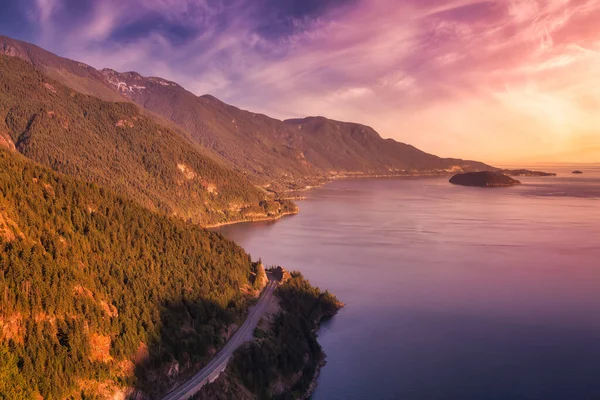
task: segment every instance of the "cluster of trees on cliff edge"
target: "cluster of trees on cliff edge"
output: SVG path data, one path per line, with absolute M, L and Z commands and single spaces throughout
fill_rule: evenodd
M 198 365 L 210 358 L 210 350 L 224 343 L 222 331 L 246 310 L 248 300 L 242 289 L 252 287 L 256 266 L 239 246 L 217 234 L 179 220 L 151 212 L 132 201 L 114 194 L 109 190 L 59 174 L 16 153 L 0 150 L 0 398 L 31 398 L 41 395 L 44 399 L 79 398 L 98 394 L 98 383 L 111 387 L 137 386 L 147 390 L 164 390 L 162 381 L 152 381 L 153 372 L 176 361 L 181 368 Z
M 242 347 L 236 352 L 225 373 L 212 384 L 206 386 L 193 398 L 197 400 L 256 399 L 295 399 L 305 394 L 314 377 L 318 367 L 325 357 L 317 340 L 315 332 L 322 318 L 335 315 L 341 305 L 334 295 L 327 291 L 323 292 L 313 286 L 298 272 L 293 272 L 290 279 L 277 289 L 276 294 L 280 301 L 281 310 L 275 318 L 269 331 L 255 330 L 255 340 Z M 281 393 L 274 387 L 283 382 Z
M 247 177 L 222 165 L 206 155 L 206 150 L 192 143 L 179 132 L 161 125 L 142 113 L 135 104 L 108 102 L 76 92 L 37 71 L 33 66 L 18 58 L 0 55 L 0 135 L 8 135 L 22 154 L 59 172 L 108 187 L 134 200 L 148 209 L 206 225 L 265 217 L 274 217 L 295 211 L 296 207 L 292 202 L 279 199 L 254 185 Z

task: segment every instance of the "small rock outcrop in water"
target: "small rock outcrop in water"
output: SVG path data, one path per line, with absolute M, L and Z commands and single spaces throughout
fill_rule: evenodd
M 577 171 L 574 171 L 571 173 L 576 174 L 583 174 L 583 172 L 579 170 L 575 170 Z
M 521 183 L 521 182 L 503 174 L 489 171 L 482 172 L 478 172 L 464 173 L 455 175 L 450 179 L 450 183 L 464 186 L 487 187 L 501 187 L 517 185 Z

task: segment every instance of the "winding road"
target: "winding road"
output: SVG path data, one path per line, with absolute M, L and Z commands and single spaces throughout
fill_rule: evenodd
M 250 310 L 245 322 L 235 333 L 226 344 L 204 368 L 191 378 L 166 395 L 162 400 L 184 400 L 189 398 L 199 391 L 205 384 L 212 382 L 224 371 L 233 352 L 239 348 L 243 343 L 252 339 L 256 327 L 261 318 L 264 314 L 271 298 L 277 285 L 277 280 L 270 279 L 259 300 Z

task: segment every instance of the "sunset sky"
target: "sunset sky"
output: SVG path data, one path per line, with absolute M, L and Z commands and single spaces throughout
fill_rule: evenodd
M 130 70 L 174 80 L 196 94 L 210 93 L 231 104 L 279 118 L 319 115 L 371 125 L 383 136 L 406 142 L 437 155 L 476 159 L 496 163 L 560 161 L 600 162 L 600 0 L 227 0 L 7 0 L 1 0 L 0 33 L 31 42 L 66 57 L 82 61 L 98 68 L 109 67 L 122 71 Z

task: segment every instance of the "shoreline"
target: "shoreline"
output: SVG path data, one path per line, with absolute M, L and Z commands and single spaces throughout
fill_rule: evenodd
M 281 272 L 273 272 L 276 281 L 278 277 L 286 293 L 273 293 L 272 299 L 279 306 L 275 309 L 266 308 L 263 317 L 272 314 L 266 319 L 267 325 L 260 328 L 264 333 L 257 335 L 255 330 L 232 355 L 233 359 L 216 379 L 200 389 L 197 394 L 199 400 L 217 399 L 222 400 L 237 398 L 234 394 L 245 394 L 239 398 L 255 400 L 271 397 L 301 400 L 308 400 L 318 388 L 322 368 L 326 365 L 327 355 L 317 341 L 322 322 L 335 316 L 344 305 L 335 296 L 322 291 L 308 282 L 298 271 L 290 273 L 281 267 L 277 267 Z M 293 370 L 289 370 L 279 361 L 282 356 L 301 362 Z M 289 352 L 287 346 L 305 346 L 304 354 L 300 357 Z M 294 312 L 300 306 L 309 306 L 313 311 L 317 311 L 317 315 Z M 299 323 L 310 324 L 309 330 L 302 333 L 296 332 L 294 326 Z M 260 380 L 261 387 L 252 379 L 253 373 L 269 373 Z M 253 349 L 267 357 L 259 357 L 258 363 L 254 365 Z M 283 322 L 281 326 L 288 326 L 279 331 L 274 324 L 280 317 Z M 286 282 L 294 280 L 290 286 L 286 288 Z M 312 348 L 312 342 L 318 347 Z
M 337 180 L 350 179 L 367 179 L 398 178 L 403 177 L 426 178 L 431 178 L 451 175 L 453 173 L 448 172 L 441 174 L 382 174 L 384 175 L 376 174 L 338 175 L 329 177 L 323 182 L 314 185 L 299 189 L 295 189 L 284 192 L 289 194 L 296 193 L 308 192 L 322 187 Z M 286 212 L 273 217 L 268 217 L 244 219 L 207 225 L 201 225 L 202 228 L 207 229 L 216 229 L 221 227 L 245 223 L 266 222 L 275 222 L 287 216 L 296 215 L 300 213 L 300 208 L 296 212 Z M 294 200 L 306 200 L 309 198 L 305 196 L 292 196 L 294 195 L 285 197 L 285 199 Z
M 293 193 L 297 193 L 308 192 L 322 187 L 337 180 L 350 179 L 370 179 L 403 178 L 436 178 L 455 175 L 457 172 L 443 171 L 431 173 L 407 173 L 385 174 L 354 174 L 334 175 L 329 177 L 323 182 L 300 189 L 293 189 L 283 193 L 289 194 L 285 199 L 294 201 L 295 200 L 300 201 L 309 199 L 307 196 L 294 196 Z M 295 215 L 300 214 L 299 209 L 294 212 L 286 212 L 273 217 L 268 217 L 245 219 L 208 225 L 202 227 L 206 229 L 214 229 L 226 226 L 244 223 L 265 222 L 273 221 L 274 222 L 279 220 L 286 216 Z M 530 177 L 545 176 L 557 176 L 553 173 L 544 173 L 545 175 L 539 175 L 534 171 L 527 171 L 533 173 L 529 175 L 525 174 L 521 175 L 511 175 L 514 176 Z
M 295 215 L 299 214 L 300 209 L 294 212 L 286 212 L 273 217 L 256 218 L 239 220 L 236 221 L 224 222 L 211 225 L 202 226 L 202 228 L 207 229 L 215 229 L 220 227 L 238 224 L 244 223 L 265 222 L 273 221 L 277 221 L 286 216 Z
M 321 354 L 321 358 L 317 364 L 315 370 L 315 372 L 311 381 L 304 393 L 299 396 L 298 400 L 309 400 L 316 390 L 319 384 L 319 380 L 322 368 L 326 366 L 327 362 L 327 355 L 323 349 L 320 343 L 319 344 Z M 329 319 L 334 318 L 338 314 L 340 310 L 346 306 L 346 304 L 342 302 L 338 301 L 336 311 L 332 313 L 321 316 L 317 322 L 317 325 L 313 331 L 317 338 L 318 343 L 318 332 L 321 328 L 323 321 Z
M 323 352 L 322 358 L 315 368 L 315 372 L 311 381 L 305 392 L 299 397 L 299 400 L 309 400 L 316 390 L 318 386 L 318 382 L 322 368 L 327 364 L 326 357 L 327 359 L 327 355 Z

